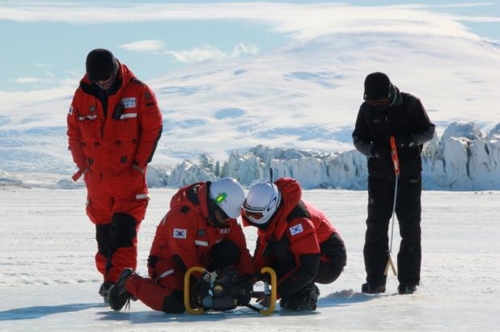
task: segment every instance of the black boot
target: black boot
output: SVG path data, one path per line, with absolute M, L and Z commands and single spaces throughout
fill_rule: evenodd
M 370 282 L 368 282 L 363 284 L 361 289 L 362 293 L 369 294 L 374 294 L 385 293 L 386 289 L 386 288 L 385 284 L 378 284 Z
M 316 310 L 317 306 L 317 301 L 320 293 L 318 287 L 313 283 L 296 292 L 290 297 L 286 299 L 281 299 L 280 303 L 280 307 L 283 309 L 293 311 L 312 311 Z
M 135 273 L 131 268 L 125 268 L 120 275 L 118 280 L 116 284 L 110 289 L 108 299 L 109 304 L 112 309 L 116 311 L 120 311 L 125 305 L 129 305 L 132 294 L 128 293 L 125 287 L 126 280 Z
M 398 287 L 398 293 L 401 295 L 413 294 L 416 291 L 417 287 L 415 284 L 400 284 Z
M 103 282 L 100 287 L 98 294 L 103 297 L 104 301 L 105 304 L 109 304 L 108 300 L 109 292 L 111 288 L 114 284 L 110 282 Z

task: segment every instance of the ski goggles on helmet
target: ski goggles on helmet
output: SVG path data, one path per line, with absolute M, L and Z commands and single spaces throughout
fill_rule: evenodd
M 270 182 L 258 183 L 251 187 L 245 200 L 242 207 L 242 211 L 247 220 L 256 225 L 266 225 L 277 210 L 281 200 L 281 195 L 279 190 L 275 184 Z
M 251 210 L 249 208 L 243 207 L 243 212 L 244 214 L 248 219 L 257 221 L 262 219 L 264 216 L 263 210 L 259 211 Z
M 275 212 L 279 203 L 278 197 L 274 197 L 265 207 L 259 208 L 250 207 L 247 203 L 247 201 L 244 202 L 242 209 L 245 216 L 253 223 L 261 225 L 267 223 L 271 217 Z

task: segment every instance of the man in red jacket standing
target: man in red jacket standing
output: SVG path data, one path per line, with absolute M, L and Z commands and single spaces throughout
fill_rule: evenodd
M 213 182 L 200 182 L 181 188 L 171 199 L 169 211 L 158 225 L 148 260 L 148 278 L 143 278 L 128 268 L 123 271 L 118 282 L 110 289 L 109 302 L 112 309 L 119 311 L 132 299 L 138 299 L 154 310 L 170 313 L 181 313 L 185 311 L 184 299 L 184 277 L 187 270 L 192 267 L 201 267 L 211 272 L 216 271 L 224 273 L 225 268 L 234 268 L 243 279 L 249 281 L 254 272 L 251 258 L 241 226 L 237 222 L 245 196 L 243 189 L 237 181 L 231 178 L 223 178 Z M 238 299 L 238 305 L 246 305 L 250 299 L 246 297 Z
M 341 274 L 346 263 L 346 251 L 344 243 L 338 232 L 325 215 L 311 204 L 301 199 L 302 192 L 299 184 L 295 179 L 287 178 L 281 178 L 274 182 L 259 183 L 251 187 L 242 208 L 243 222 L 258 228 L 258 236 L 255 252 L 253 257 L 255 270 L 259 271 L 262 267 L 270 266 L 275 270 L 278 280 L 277 295 L 281 298 L 280 305 L 283 309 L 295 311 L 307 311 L 316 309 L 319 291 L 315 283 L 328 284 L 336 280 Z
M 136 78 L 126 65 L 119 62 L 108 49 L 93 49 L 86 58 L 86 73 L 82 79 L 74 95 L 67 118 L 67 132 L 70 151 L 78 170 L 73 177 L 75 181 L 83 175 L 87 190 L 87 204 L 86 211 L 89 218 L 96 227 L 97 252 L 95 258 L 97 270 L 103 275 L 103 282 L 98 292 L 106 301 L 110 287 L 116 282 L 121 271 L 126 267 L 135 267 L 137 258 L 137 234 L 141 222 L 144 218 L 149 198 L 146 177 L 147 164 L 151 161 L 162 132 L 162 116 L 154 94 L 148 86 Z

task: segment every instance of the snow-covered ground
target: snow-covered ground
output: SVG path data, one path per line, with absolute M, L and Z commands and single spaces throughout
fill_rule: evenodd
M 388 293 L 371 297 L 360 293 L 360 285 L 365 280 L 362 253 L 365 225 L 367 196 L 365 191 L 323 190 L 307 190 L 303 197 L 324 210 L 341 232 L 346 243 L 348 254 L 348 265 L 338 281 L 329 285 L 320 285 L 321 296 L 318 311 L 311 313 L 285 313 L 278 310 L 270 316 L 262 316 L 244 307 L 231 312 L 206 314 L 196 316 L 188 314 L 168 315 L 151 310 L 139 302 L 133 302 L 129 311 L 115 312 L 103 305 L 97 293 L 101 280 L 92 262 L 95 248 L 94 230 L 84 213 L 85 189 L 63 190 L 37 188 L 33 189 L 5 186 L 0 188 L 0 331 L 201 331 L 205 332 L 214 331 L 331 331 L 335 330 L 440 331 L 494 331 L 500 328 L 498 310 L 500 303 L 500 230 L 498 223 L 500 191 L 467 192 L 423 191 L 423 249 L 422 282 L 417 293 L 407 296 L 396 295 L 397 279 L 391 274 L 388 279 Z M 173 189 L 151 189 L 152 199 L 139 236 L 139 273 L 146 275 L 146 260 L 156 225 L 166 211 Z M 245 228 L 249 247 L 253 251 L 255 228 Z M 398 250 L 399 238 L 396 226 L 394 239 L 393 258 Z

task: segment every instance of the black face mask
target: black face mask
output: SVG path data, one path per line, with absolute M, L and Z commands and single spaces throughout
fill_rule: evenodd
M 395 86 L 391 84 L 389 88 L 387 99 L 388 102 L 384 104 L 376 105 L 378 104 L 372 104 L 368 102 L 370 105 L 371 106 L 378 110 L 382 110 L 380 111 L 386 110 L 393 106 L 394 106 L 395 103 L 397 98 L 397 92 Z
M 381 111 L 389 109 L 391 106 L 391 105 L 388 101 L 388 103 L 384 105 L 380 105 L 379 107 L 379 105 L 373 106 L 371 106 L 377 109 L 377 110 L 381 110 Z
M 230 225 L 229 224 L 220 222 L 217 218 L 214 211 L 218 210 L 221 215 L 224 219 L 230 219 L 220 206 L 216 204 L 214 200 L 207 198 L 207 206 L 209 214 L 209 222 L 216 228 L 226 228 Z

